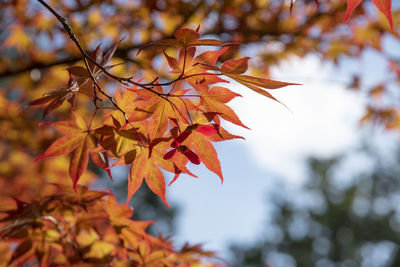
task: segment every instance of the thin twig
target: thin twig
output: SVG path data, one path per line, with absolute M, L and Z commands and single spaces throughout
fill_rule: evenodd
M 154 79 L 154 81 L 150 83 L 141 84 L 136 82 L 130 77 L 126 78 L 117 76 L 111 73 L 94 59 L 90 56 L 87 53 L 82 47 L 79 41 L 73 32 L 71 27 L 65 18 L 58 14 L 55 10 L 42 0 L 36 0 L 39 2 L 49 10 L 57 19 L 63 26 L 65 30 L 68 34 L 70 38 L 76 45 L 83 57 L 89 60 L 105 74 L 112 79 L 117 81 L 125 86 L 127 86 L 129 83 L 135 85 L 151 92 L 157 95 L 167 101 L 169 101 L 165 96 L 169 94 L 160 93 L 155 91 L 148 86 L 155 87 L 155 82 L 158 78 Z M 186 52 L 187 48 L 185 46 L 185 56 L 183 69 L 181 74 L 175 79 L 169 82 L 159 85 L 162 86 L 167 86 L 172 84 L 182 79 L 184 72 L 186 57 Z M 102 91 L 93 79 L 93 81 L 96 85 L 101 93 L 109 99 L 117 109 L 121 110 L 116 104 L 111 97 L 106 94 L 103 90 Z M 89 71 L 90 72 L 86 62 L 85 64 Z
M 87 69 L 90 75 L 94 85 L 94 102 L 96 109 L 98 108 L 97 103 L 99 99 L 96 93 L 96 87 L 102 95 L 104 95 L 113 105 L 117 109 L 122 113 L 126 121 L 127 122 L 132 125 L 127 116 L 125 112 L 118 105 L 111 96 L 108 95 L 99 85 L 96 80 L 88 64 L 87 59 L 88 59 L 100 69 L 107 75 L 116 80 L 121 82 L 126 78 L 121 78 L 111 74 L 102 66 L 89 56 L 86 52 L 82 47 L 78 39 L 73 32 L 71 27 L 65 18 L 60 15 L 50 6 L 42 0 L 36 0 L 52 13 L 63 26 L 65 30 L 68 34 L 70 38 L 75 44 L 79 50 L 83 57 L 84 62 Z M 152 90 L 148 88 L 144 88 L 151 91 L 159 95 L 159 93 Z M 165 98 L 165 97 L 160 95 L 160 97 Z
M 36 0 L 52 13 L 63 26 L 65 30 L 68 34 L 71 40 L 73 41 L 83 57 L 84 62 L 87 69 L 90 75 L 94 85 L 94 99 L 93 99 L 96 109 L 98 109 L 97 102 L 99 99 L 96 93 L 96 87 L 100 93 L 106 97 L 113 105 L 117 109 L 122 113 L 127 123 L 128 123 L 135 129 L 132 124 L 129 120 L 125 112 L 118 105 L 111 96 L 106 93 L 102 90 L 92 72 L 88 64 L 87 60 L 91 61 L 91 62 L 110 78 L 117 81 L 122 84 L 126 86 L 130 83 L 137 86 L 149 91 L 155 94 L 170 103 L 172 107 L 176 109 L 181 116 L 185 119 L 175 104 L 168 97 L 171 93 L 160 93 L 152 89 L 155 86 L 168 86 L 175 83 L 180 80 L 184 79 L 184 74 L 186 62 L 187 51 L 187 47 L 185 47 L 184 55 L 184 59 L 182 71 L 179 76 L 175 79 L 163 84 L 156 84 L 158 77 L 155 78 L 152 83 L 147 83 L 143 84 L 135 82 L 132 77 L 126 78 L 117 76 L 107 71 L 107 69 L 100 64 L 94 59 L 90 56 L 87 53 L 83 48 L 78 39 L 73 32 L 70 25 L 65 18 L 60 15 L 50 6 L 42 0 Z
M 119 77 L 110 73 L 105 68 L 89 55 L 87 53 L 83 48 L 78 39 L 73 32 L 70 25 L 65 18 L 60 15 L 50 6 L 42 0 L 36 0 L 40 3 L 53 14 L 62 25 L 72 41 L 74 42 L 76 46 L 79 50 L 83 57 L 89 60 L 104 73 L 112 79 L 117 81 L 126 86 L 130 83 L 152 92 L 165 99 L 161 94 L 142 84 L 133 81 L 131 77 L 127 78 Z M 103 95 L 105 95 L 104 91 L 102 92 L 99 90 Z M 88 71 L 90 71 L 89 69 L 88 67 Z
M 102 100 L 97 96 L 96 87 L 97 87 L 100 92 L 102 91 L 100 87 L 97 83 L 92 71 L 89 66 L 86 58 L 84 56 L 83 61 L 84 59 L 84 63 L 88 71 L 93 82 L 93 102 L 97 111 L 98 108 L 97 101 Z

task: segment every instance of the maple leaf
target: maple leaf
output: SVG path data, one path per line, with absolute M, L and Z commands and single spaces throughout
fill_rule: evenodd
M 123 39 L 121 39 L 112 46 L 104 53 L 101 49 L 101 43 L 96 48 L 90 55 L 92 59 L 106 70 L 109 70 L 117 65 L 107 65 L 111 59 L 115 52 L 117 48 Z M 82 84 L 91 77 L 90 72 L 96 80 L 102 72 L 101 68 L 100 68 L 90 60 L 87 61 L 89 67 L 90 73 L 86 68 L 79 66 L 74 66 L 67 68 L 70 74 L 82 79 L 80 82 Z
M 50 112 L 59 107 L 65 102 L 63 101 L 68 101 L 73 108 L 74 104 L 75 94 L 79 91 L 79 87 L 77 82 L 70 78 L 67 88 L 60 88 L 49 91 L 44 94 L 42 98 L 36 99 L 27 104 L 27 106 L 34 106 L 39 105 L 48 104 L 44 109 L 42 119 L 44 119 Z
M 112 166 L 123 164 L 129 164 L 134 160 L 135 156 L 134 152 L 136 144 L 141 143 L 148 145 L 148 141 L 146 137 L 137 131 L 139 130 L 128 126 L 123 129 L 116 119 L 113 119 L 113 125 L 104 125 L 101 127 L 94 130 L 94 132 L 102 135 L 101 141 L 99 142 L 102 149 L 106 151 L 110 151 L 115 157 L 119 158 L 119 161 Z
M 245 139 L 244 137 L 236 135 L 231 134 L 221 126 L 220 125 L 221 123 L 218 116 L 219 114 L 216 112 L 207 112 L 203 113 L 198 113 L 194 116 L 193 121 L 194 124 L 204 125 L 207 124 L 215 129 L 216 133 L 217 134 L 207 135 L 210 141 L 214 142 L 218 142 L 227 140 L 238 139 Z M 213 124 L 208 124 L 211 123 Z
M 194 152 L 208 169 L 213 172 L 219 176 L 223 183 L 223 177 L 219 159 L 216 151 L 214 147 L 209 140 L 207 136 L 200 132 L 193 131 L 191 135 L 190 134 L 186 140 L 185 145 L 190 149 L 194 151 Z
M 172 69 L 171 73 L 183 74 L 182 78 L 187 82 L 193 87 L 201 81 L 209 84 L 213 84 L 221 82 L 227 82 L 216 75 L 212 73 L 206 72 L 204 70 L 200 64 L 205 64 L 209 66 L 213 66 L 217 61 L 219 57 L 229 49 L 229 47 L 225 47 L 219 50 L 215 51 L 207 51 L 195 57 L 196 47 L 190 47 L 188 48 L 182 48 L 179 53 L 179 61 L 175 58 L 169 56 L 168 54 L 164 52 L 166 58 L 169 65 Z
M 168 160 L 169 159 L 173 157 L 178 151 L 182 153 L 184 155 L 194 164 L 199 165 L 201 162 L 198 156 L 191 150 L 184 145 L 180 145 L 168 152 L 164 155 L 164 159 Z
M 382 12 L 387 19 L 389 23 L 391 30 L 393 30 L 393 22 L 392 18 L 391 9 L 392 0 L 372 0 L 372 1 L 377 8 L 378 8 L 380 12 Z M 344 19 L 344 23 L 346 23 L 354 10 L 356 8 L 361 4 L 363 0 L 347 0 L 347 5 L 345 17 Z
M 213 127 L 209 125 L 202 125 L 194 124 L 196 125 L 191 125 L 187 127 L 185 131 L 184 131 L 178 136 L 177 136 L 171 144 L 171 146 L 173 149 L 166 153 L 163 158 L 167 160 L 171 158 L 178 152 L 182 153 L 191 163 L 198 165 L 201 163 L 200 159 L 197 155 L 196 153 L 195 153 L 186 146 L 181 144 L 190 136 L 190 134 L 194 131 L 201 133 L 206 136 L 211 136 L 217 133 L 217 132 L 214 127 Z
M 217 134 L 217 131 L 213 125 L 202 125 L 197 123 L 188 126 L 182 133 L 175 137 L 171 145 L 173 149 L 165 154 L 164 157 L 165 158 L 173 160 L 179 158 L 186 158 L 186 162 L 189 159 L 192 163 L 196 164 L 200 164 L 200 161 L 210 170 L 218 175 L 223 182 L 223 178 L 220 163 L 218 159 L 217 153 L 215 149 L 208 139 L 211 138 Z M 194 118 L 194 121 L 199 121 L 197 118 L 199 115 Z M 177 157 L 177 155 L 184 155 L 184 157 Z M 171 183 L 177 179 L 175 178 Z
M 125 112 L 127 117 L 126 119 L 123 114 L 120 110 L 116 110 L 110 113 L 108 116 L 113 118 L 117 120 L 120 124 L 122 126 L 127 123 L 127 119 L 130 123 L 146 119 L 151 116 L 151 112 L 145 112 L 139 110 L 136 104 L 136 100 L 137 100 L 139 96 L 136 92 L 137 88 L 136 86 L 131 86 L 133 87 L 127 88 L 122 94 L 116 87 L 115 92 L 115 101 L 119 108 Z
M 236 81 L 244 85 L 250 89 L 275 101 L 282 103 L 274 97 L 274 96 L 264 89 L 276 89 L 284 87 L 290 85 L 298 85 L 300 84 L 283 82 L 268 79 L 255 77 L 242 74 L 247 71 L 249 57 L 239 59 L 235 60 L 229 60 L 223 63 L 220 68 L 215 66 L 203 63 L 199 63 L 206 69 L 211 70 L 220 71 L 221 74 L 231 78 Z
M 30 203 L 30 204 L 20 200 L 20 199 L 13 197 L 12 198 L 16 205 L 15 209 L 5 210 L 0 211 L 8 215 L 1 217 L 0 222 L 4 222 L 9 221 L 9 223 L 5 225 L 0 228 L 0 234 L 1 238 L 5 238 L 11 235 L 19 230 L 24 228 L 27 225 L 34 224 L 38 218 L 41 214 L 40 205 L 36 202 Z
M 214 119 L 215 115 L 206 117 L 203 113 L 198 112 L 194 114 L 193 120 L 193 124 L 187 126 L 185 130 L 179 134 L 175 135 L 171 145 L 172 149 L 177 149 L 177 152 L 173 152 L 169 151 L 164 157 L 169 153 L 173 154 L 169 160 L 184 159 L 187 161 L 191 156 L 194 162 L 191 163 L 197 164 L 197 157 L 210 170 L 218 175 L 223 182 L 223 178 L 221 168 L 217 153 L 210 140 L 222 141 L 217 137 L 219 125 L 209 124 L 210 121 Z M 184 150 L 186 151 L 190 150 L 194 153 L 189 152 L 190 154 L 179 153 L 179 146 L 185 146 Z M 176 176 L 171 183 L 175 181 L 177 177 Z M 184 155 L 178 157 L 177 155 Z M 187 172 L 186 173 L 191 174 Z
M 112 182 L 113 180 L 113 178 L 110 170 L 109 161 L 107 154 L 104 152 L 99 152 L 91 151 L 90 154 L 90 156 L 93 162 L 98 166 L 106 171 L 111 180 Z
M 188 160 L 186 157 L 177 157 L 167 160 L 164 158 L 165 152 L 169 147 L 169 138 L 158 139 L 145 141 L 146 146 L 137 145 L 135 157 L 131 166 L 129 177 L 127 202 L 138 189 L 144 180 L 151 190 L 162 199 L 165 204 L 169 206 L 165 196 L 165 178 L 160 168 L 175 174 L 174 180 L 170 184 L 178 178 L 181 173 L 185 173 L 191 176 L 197 177 L 189 171 L 186 167 Z M 145 124 L 150 122 L 145 121 Z
M 389 23 L 391 29 L 393 32 L 393 25 L 391 9 L 392 0 L 372 0 L 372 1 L 375 5 L 384 15 L 387 19 Z
M 359 6 L 363 0 L 347 0 L 347 5 L 346 12 L 344 20 L 344 23 L 346 23 L 351 15 L 355 8 Z
M 200 35 L 198 31 L 200 29 L 194 30 L 186 28 L 182 28 L 177 30 L 174 34 L 175 39 L 164 39 L 157 41 L 151 42 L 139 48 L 137 54 L 139 54 L 142 49 L 152 46 L 180 47 L 206 46 L 220 46 L 233 45 L 237 45 L 237 43 L 231 42 L 226 42 L 214 39 L 200 39 Z
M 209 88 L 207 84 L 203 83 L 197 86 L 201 96 L 200 100 L 200 104 L 204 106 L 207 112 L 215 112 L 224 119 L 233 123 L 240 126 L 248 129 L 248 127 L 243 124 L 233 110 L 225 104 L 234 98 L 241 95 L 235 93 L 224 87 L 217 86 Z
M 67 86 L 68 87 L 51 90 L 45 93 L 42 98 L 36 99 L 27 104 L 27 106 L 32 106 L 48 104 L 44 109 L 42 119 L 46 117 L 49 113 L 60 106 L 66 101 L 70 102 L 71 106 L 74 107 L 75 95 L 79 92 L 89 96 L 91 96 L 93 88 L 93 82 L 90 74 L 86 68 L 79 66 L 72 66 L 67 69 L 70 77 Z M 107 70 L 115 66 L 106 66 L 106 65 L 116 51 L 117 47 L 122 40 L 120 40 L 103 55 L 103 53 L 99 44 L 91 56 L 93 59 Z M 88 67 L 96 80 L 101 73 L 103 71 L 92 62 L 88 61 Z
M 165 204 L 169 207 L 169 204 L 166 199 L 165 195 L 166 191 L 165 180 L 164 176 L 157 164 L 157 160 L 155 155 L 158 152 L 153 151 L 152 155 L 149 159 L 149 153 L 148 148 L 140 148 L 137 152 L 136 158 L 131 167 L 128 182 L 128 188 L 127 203 L 133 195 L 139 188 L 144 180 L 152 192 L 153 192 L 161 198 Z
M 77 183 L 80 177 L 87 167 L 89 158 L 89 151 L 95 147 L 93 139 L 87 125 L 81 116 L 74 112 L 73 111 L 74 121 L 66 121 L 43 123 L 44 124 L 52 126 L 65 135 L 54 141 L 46 151 L 39 157 L 35 161 L 50 157 L 65 155 L 71 154 L 69 172 L 71 178 L 73 183 L 74 190 L 76 190 Z
M 114 67 L 123 63 L 112 65 L 107 65 L 109 61 L 110 61 L 122 39 L 121 39 L 108 50 L 104 54 L 101 48 L 101 44 L 99 44 L 90 56 L 98 65 L 94 64 L 91 60 L 87 60 L 88 69 L 84 67 L 78 66 L 74 66 L 67 68 L 69 74 L 78 82 L 79 91 L 89 96 L 93 95 L 94 86 L 93 79 L 98 80 L 102 74 L 103 70 L 98 66 L 99 65 L 107 71 Z
M 149 138 L 154 139 L 158 137 L 162 137 L 167 131 L 169 126 L 168 121 L 171 118 L 178 119 L 178 120 L 182 119 L 186 122 L 189 122 L 190 120 L 188 113 L 191 110 L 195 110 L 196 108 L 192 102 L 187 99 L 183 98 L 173 97 L 169 98 L 168 101 L 153 93 L 146 90 L 134 90 L 141 98 L 137 103 L 138 110 L 140 110 L 151 115 L 148 126 Z M 174 94 L 181 95 L 185 95 L 189 90 L 179 89 L 175 90 Z M 161 86 L 156 86 L 154 90 L 159 93 L 163 93 Z

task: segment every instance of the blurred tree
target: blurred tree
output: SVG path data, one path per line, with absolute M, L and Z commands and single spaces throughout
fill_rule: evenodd
M 265 266 L 267 263 L 275 267 L 304 266 L 376 266 L 400 266 L 400 211 L 398 207 L 398 200 L 400 196 L 400 159 L 399 154 L 392 156 L 387 155 L 383 158 L 376 155 L 376 151 L 368 151 L 368 160 L 358 158 L 361 163 L 348 166 L 348 157 L 342 156 L 331 159 L 323 159 L 311 158 L 308 163 L 310 173 L 308 182 L 300 194 L 289 198 L 287 193 L 273 194 L 268 199 L 273 205 L 273 211 L 263 237 L 253 244 L 233 244 L 231 248 L 233 266 Z M 371 163 L 372 170 L 360 172 L 353 177 L 356 165 Z
M 117 204 L 111 194 L 91 191 L 87 188 L 99 182 L 94 167 L 86 171 L 89 155 L 93 161 L 109 173 L 108 156 L 132 167 L 127 198 L 135 193 L 145 177 L 150 188 L 166 202 L 164 176 L 159 167 L 177 174 L 191 172 L 185 168 L 188 162 L 195 164 L 202 162 L 223 180 L 219 162 L 211 142 L 237 138 L 220 127 L 219 117 L 244 127 L 233 111 L 225 104 L 238 95 L 222 87 L 207 87 L 222 80 L 215 75 L 225 75 L 270 98 L 274 99 L 264 88 L 275 89 L 289 84 L 246 75 L 248 57 L 235 60 L 245 54 L 258 58 L 249 64 L 251 75 L 268 78 L 270 67 L 288 58 L 316 53 L 324 60 L 337 63 L 345 56 L 358 60 L 366 50 L 374 49 L 388 65 L 389 79 L 363 89 L 370 95 L 365 120 L 378 120 L 391 130 L 400 128 L 399 106 L 394 101 L 379 101 L 385 96 L 393 100 L 391 86 L 399 81 L 399 59 L 385 45 L 386 40 L 396 40 L 399 36 L 399 8 L 393 10 L 393 24 L 387 8 L 378 7 L 386 16 L 376 16 L 376 9 L 370 10 L 368 2 L 357 8 L 347 25 L 341 25 L 347 9 L 344 0 L 325 1 L 318 7 L 305 1 L 297 3 L 294 14 L 289 12 L 289 4 L 284 1 L 183 1 L 169 0 L 143 1 L 81 0 L 61 1 L 5 0 L 0 5 L 0 122 L 0 199 L 3 204 L 0 235 L 8 241 L 0 241 L 0 262 L 54 264 L 99 263 L 125 266 L 134 262 L 135 266 L 203 264 L 205 258 L 215 256 L 195 246 L 176 250 L 168 240 L 148 235 L 145 231 L 149 222 L 127 220 L 133 215 L 128 205 Z M 198 44 L 231 46 L 193 58 Z M 137 201 L 139 218 L 162 211 Z M 42 112 L 20 111 L 27 103 L 46 106 Z M 157 47 L 143 50 L 138 57 L 139 48 L 150 42 L 165 48 L 164 55 Z M 364 84 L 365 78 L 355 69 L 354 89 Z M 63 134 L 59 139 L 58 133 L 49 127 L 37 127 L 43 118 Z M 185 95 L 189 84 L 196 94 Z M 103 55 L 99 44 L 110 49 Z M 13 205 L 6 201 L 11 194 L 14 198 Z M 199 40 L 200 34 L 213 40 Z M 62 156 L 42 161 L 36 162 L 46 157 Z M 118 81 L 124 85 L 114 90 Z M 157 41 L 175 37 L 173 41 Z M 78 193 L 70 190 L 71 183 Z

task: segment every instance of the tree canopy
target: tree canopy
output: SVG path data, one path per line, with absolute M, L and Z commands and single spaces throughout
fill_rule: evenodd
M 330 1 L 312 4 L 307 1 L 288 4 L 283 1 L 85 1 L 21 1 L 2 2 L 0 13 L 0 25 L 5 30 L 1 35 L 0 81 L 1 155 L 1 200 L 3 204 L 1 222 L 1 261 L 10 264 L 30 263 L 44 265 L 101 264 L 116 266 L 191 266 L 212 263 L 206 258 L 217 259 L 213 253 L 204 251 L 198 246 L 185 246 L 178 250 L 167 238 L 151 236 L 145 230 L 152 222 L 130 220 L 132 209 L 127 204 L 143 183 L 167 205 L 165 171 L 174 175 L 170 185 L 183 174 L 195 177 L 189 166 L 202 164 L 223 182 L 223 174 L 213 142 L 242 138 L 222 128 L 221 120 L 247 128 L 228 103 L 240 95 L 234 92 L 232 84 L 239 83 L 269 100 L 281 102 L 273 96 L 273 90 L 297 84 L 274 80 L 269 77 L 269 69 L 284 59 L 316 52 L 324 60 L 338 63 L 343 56 L 356 59 L 369 49 L 375 49 L 388 63 L 388 79 L 370 88 L 363 89 L 363 76 L 355 71 L 350 87 L 365 90 L 371 97 L 363 121 L 378 121 L 389 129 L 399 129 L 398 102 L 381 100 L 392 95 L 392 88 L 399 80 L 399 61 L 384 45 L 387 39 L 399 39 L 399 9 L 391 9 L 391 0 L 373 1 L 376 9 L 361 1 Z M 113 180 L 112 167 L 126 164 L 129 169 L 126 204 L 118 204 L 111 192 L 92 191 L 91 187 L 98 181 L 98 167 Z M 252 58 L 247 56 L 250 49 Z

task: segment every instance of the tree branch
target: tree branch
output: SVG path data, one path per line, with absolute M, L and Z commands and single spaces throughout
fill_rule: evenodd
M 90 61 L 104 73 L 113 80 L 117 81 L 126 86 L 130 83 L 140 87 L 153 93 L 170 103 L 173 107 L 179 111 L 174 103 L 168 99 L 168 94 L 160 93 L 151 89 L 159 84 L 155 84 L 157 77 L 153 82 L 149 83 L 141 84 L 134 81 L 131 77 L 125 78 L 116 76 L 107 71 L 107 69 L 90 56 L 86 52 L 81 45 L 78 39 L 73 32 L 70 25 L 65 18 L 60 15 L 50 6 L 42 0 L 36 0 L 41 4 L 55 16 L 60 23 L 61 23 L 71 39 L 79 50 L 83 58 L 86 68 L 90 75 L 91 79 L 93 83 L 93 95 L 94 93 L 93 101 L 96 108 L 98 110 L 97 102 L 99 99 L 96 92 L 96 87 L 101 94 L 108 98 L 115 108 L 120 111 L 123 115 L 127 123 L 128 123 L 134 128 L 130 121 L 129 121 L 125 111 L 121 109 L 111 96 L 108 95 L 105 91 L 101 89 L 88 64 L 88 60 Z M 181 79 L 183 75 L 184 69 L 181 75 L 177 78 L 169 82 L 161 85 L 169 85 L 174 83 Z M 186 59 L 186 53 L 185 55 L 185 61 Z
M 75 56 L 71 56 L 66 58 L 58 59 L 52 62 L 48 62 L 32 61 L 27 65 L 21 68 L 17 69 L 13 69 L 0 72 L 0 79 L 2 79 L 20 74 L 25 73 L 23 72 L 28 72 L 34 69 L 46 69 L 51 67 L 60 65 L 73 64 L 81 60 L 82 60 L 82 56 Z M 119 58 L 123 59 L 127 61 L 126 57 L 127 53 L 133 49 L 136 49 L 144 45 L 140 44 L 138 45 L 130 45 L 123 47 L 117 49 L 114 55 Z M 129 59 L 129 61 L 129 62 L 140 65 L 139 61 L 133 59 Z
M 82 56 L 72 56 L 65 58 L 56 60 L 52 62 L 47 62 L 49 63 L 35 61 L 31 62 L 24 67 L 17 69 L 0 72 L 0 80 L 9 77 L 13 76 L 36 69 L 44 69 L 55 66 L 68 64 L 72 64 L 82 60 Z M 123 47 L 118 47 L 114 55 L 117 57 L 138 65 L 141 63 L 135 59 L 127 58 L 127 55 L 131 50 L 140 48 L 145 44 L 143 43 L 141 44 L 135 44 L 127 45 Z M 187 22 L 203 4 L 201 0 L 193 9 L 186 13 L 183 20 L 180 24 L 176 26 L 175 30 L 173 32 L 182 27 L 187 23 Z M 161 38 L 162 39 L 174 38 L 172 35 L 167 36 L 167 35 Z

